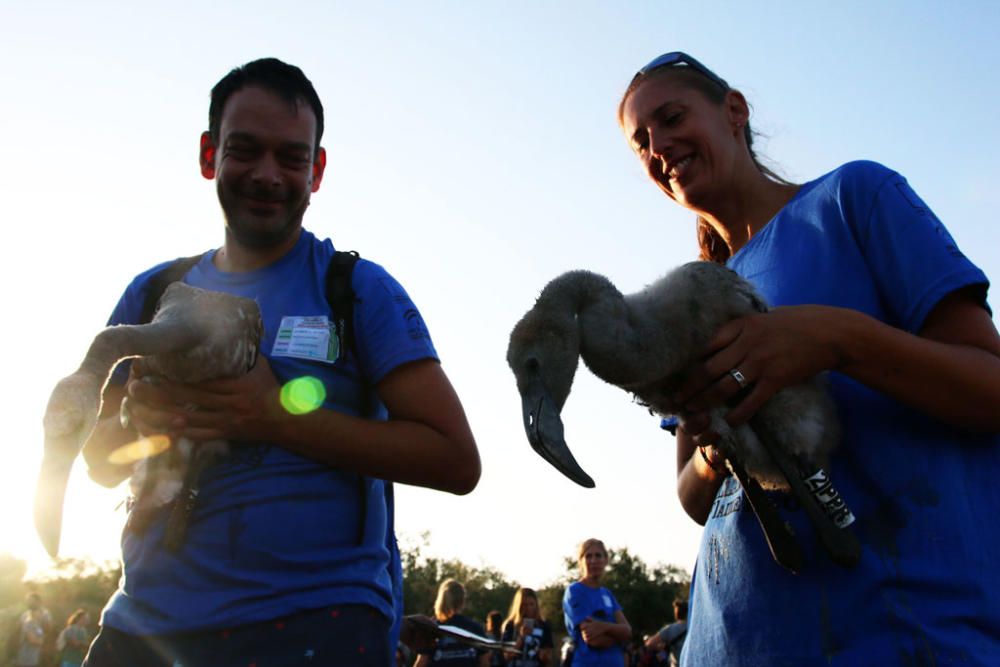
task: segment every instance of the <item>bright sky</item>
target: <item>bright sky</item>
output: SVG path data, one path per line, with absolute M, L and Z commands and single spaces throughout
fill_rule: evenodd
M 477 491 L 464 498 L 406 487 L 398 489 L 398 532 L 404 540 L 430 530 L 433 554 L 496 567 L 524 585 L 542 586 L 563 572 L 563 557 L 588 535 L 628 547 L 645 560 L 693 568 L 700 529 L 684 516 L 676 500 L 673 442 L 643 408 L 581 369 L 564 413 L 568 441 L 598 488 L 579 489 L 533 453 L 522 432 L 519 398 L 504 359 L 508 333 L 548 280 L 567 269 L 586 268 L 606 274 L 628 293 L 696 255 L 691 215 L 669 202 L 644 177 L 617 128 L 614 107 L 635 70 L 660 52 L 679 49 L 692 53 L 748 96 L 764 154 L 791 180 L 808 181 L 853 158 L 876 159 L 902 172 L 947 225 L 967 254 L 995 279 L 1000 279 L 1000 234 L 993 197 L 1000 174 L 996 73 L 1000 68 L 1000 4 L 992 2 L 763 2 L 456 2 L 308 2 L 282 6 L 261 2 L 172 3 L 50 2 L 0 4 L 0 128 L 3 134 L 0 183 L 8 239 L 0 273 L 7 324 L 0 331 L 8 374 L 2 392 L 7 462 L 0 468 L 1 548 L 41 566 L 46 560 L 31 527 L 31 498 L 42 447 L 41 417 L 56 380 L 74 370 L 131 276 L 164 259 L 200 252 L 221 243 L 223 226 L 212 184 L 201 179 L 195 159 L 199 133 L 206 127 L 209 88 L 231 67 L 271 54 L 303 67 L 326 105 L 329 167 L 305 220 L 307 228 L 386 266 L 407 288 L 425 316 L 449 376 L 459 391 L 481 448 L 484 473 Z M 68 495 L 64 556 L 115 558 L 124 513 L 114 509 L 126 492 L 97 488 L 78 465 Z

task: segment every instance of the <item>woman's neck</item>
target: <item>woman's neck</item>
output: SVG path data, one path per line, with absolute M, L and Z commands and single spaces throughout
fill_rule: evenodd
M 584 584 L 592 588 L 600 588 L 600 578 L 596 576 L 586 576 L 579 581 Z
M 742 180 L 743 186 L 732 188 L 723 201 L 699 213 L 723 238 L 729 247 L 732 255 L 736 253 L 780 211 L 794 196 L 800 185 L 774 182 L 754 167 L 753 174 Z

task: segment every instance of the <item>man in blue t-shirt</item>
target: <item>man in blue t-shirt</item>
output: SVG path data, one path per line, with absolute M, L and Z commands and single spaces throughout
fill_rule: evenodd
M 193 286 L 254 298 L 261 310 L 264 330 L 256 366 L 241 378 L 190 385 L 143 382 L 120 367 L 105 389 L 103 414 L 84 450 L 92 478 L 110 487 L 129 477 L 132 468 L 109 463 L 108 454 L 142 435 L 164 433 L 198 442 L 220 439 L 230 442 L 229 454 L 203 471 L 184 544 L 175 552 L 163 548 L 165 512 L 142 531 L 125 530 L 122 539 L 124 577 L 102 615 L 102 629 L 88 655 L 87 666 L 300 664 L 389 665 L 401 608 L 401 575 L 392 524 L 392 481 L 464 494 L 475 488 L 480 472 L 478 452 L 461 404 L 441 367 L 425 323 L 404 289 L 379 264 L 359 259 L 352 272 L 354 345 L 341 347 L 324 286 L 334 247 L 302 228 L 302 218 L 323 177 L 327 157 L 322 146 L 323 108 L 313 86 L 298 68 L 274 59 L 261 59 L 229 72 L 212 90 L 208 130 L 201 135 L 201 175 L 215 182 L 226 225 L 223 247 L 205 254 L 182 279 Z M 150 281 L 167 263 L 136 276 L 115 308 L 109 324 L 139 324 Z M 303 415 L 282 409 L 281 388 L 307 376 L 322 385 L 322 405 Z M 123 427 L 117 414 L 124 398 L 128 404 L 129 424 Z

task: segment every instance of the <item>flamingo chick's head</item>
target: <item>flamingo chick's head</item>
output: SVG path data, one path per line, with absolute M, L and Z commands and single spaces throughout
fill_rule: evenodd
M 524 426 L 530 444 L 536 452 L 570 479 L 584 487 L 591 488 L 595 486 L 593 479 L 579 466 L 565 442 L 560 412 L 570 392 L 579 359 L 580 347 L 580 336 L 574 312 L 553 312 L 547 299 L 540 299 L 512 330 L 506 359 L 515 376 L 522 403 Z

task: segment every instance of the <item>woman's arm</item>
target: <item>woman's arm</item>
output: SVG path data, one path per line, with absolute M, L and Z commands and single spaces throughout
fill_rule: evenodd
M 682 425 L 677 430 L 677 490 L 682 507 L 689 516 L 700 525 L 704 525 L 707 521 L 717 493 L 726 475 L 723 471 L 724 463 L 722 459 L 712 459 L 719 454 L 714 448 L 706 448 L 705 453 L 712 463 L 711 466 L 699 452 L 694 439 Z
M 602 621 L 596 621 L 588 618 L 580 624 L 581 632 L 586 645 L 596 648 L 606 648 L 628 642 L 631 638 L 632 631 L 630 626 L 621 610 L 616 610 L 614 622 Z
M 676 397 L 687 411 L 698 413 L 735 395 L 740 389 L 727 373 L 737 367 L 755 386 L 726 418 L 733 425 L 745 422 L 778 390 L 801 382 L 824 370 L 837 370 L 916 409 L 960 428 L 988 432 L 1000 432 L 1000 336 L 987 313 L 967 290 L 958 290 L 943 298 L 930 312 L 917 336 L 897 329 L 855 310 L 815 305 L 781 307 L 763 314 L 740 318 L 721 327 L 709 345 L 709 356 Z

